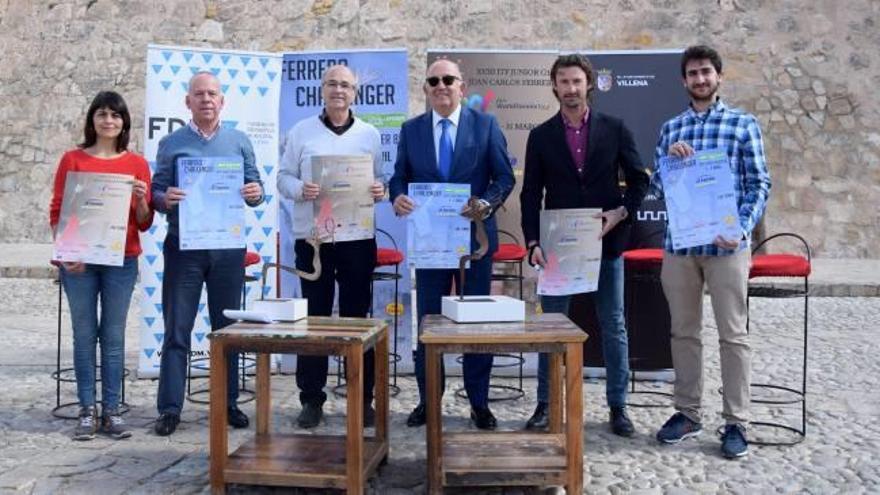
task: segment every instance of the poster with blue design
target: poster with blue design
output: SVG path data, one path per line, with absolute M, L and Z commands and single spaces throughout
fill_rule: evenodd
M 471 221 L 460 214 L 471 195 L 471 184 L 437 183 L 409 183 L 408 188 L 408 195 L 416 205 L 414 211 L 407 216 L 407 265 L 422 269 L 459 269 L 460 258 L 471 253 Z
M 187 196 L 178 204 L 180 250 L 221 249 L 233 249 L 245 247 L 244 224 L 245 220 L 244 209 L 245 205 L 240 190 L 244 182 L 243 161 L 241 157 L 183 157 L 178 159 L 177 165 L 178 183 Z
M 277 198 L 275 190 L 278 154 L 278 107 L 280 91 L 281 55 L 272 53 L 173 46 L 149 45 L 146 54 L 146 81 L 143 152 L 153 170 L 159 139 L 188 124 L 191 115 L 185 103 L 190 77 L 201 71 L 209 71 L 219 79 L 225 102 L 221 115 L 221 126 L 240 130 L 248 135 L 254 148 L 257 168 L 263 183 L 265 202 L 254 208 L 244 207 L 244 239 L 247 251 L 256 254 L 259 262 L 244 269 L 249 278 L 258 278 L 262 264 L 277 261 Z M 141 294 L 140 300 L 141 326 L 138 377 L 154 377 L 158 375 L 164 331 L 162 316 L 162 281 L 164 274 L 162 248 L 166 232 L 166 218 L 157 214 L 152 227 L 141 236 L 143 254 L 140 258 Z M 208 357 L 208 340 L 206 336 L 211 329 L 206 296 L 203 292 L 191 337 L 193 358 Z M 245 305 L 260 296 L 260 281 L 245 283 Z M 274 296 L 276 287 L 274 275 L 266 281 L 266 293 Z M 199 368 L 193 367 L 193 374 L 205 374 L 203 362 Z
M 681 249 L 712 244 L 718 235 L 728 239 L 739 239 L 744 234 L 739 222 L 733 174 L 730 168 L 730 161 L 725 151 L 721 149 L 697 151 L 694 155 L 682 158 L 670 156 L 663 157 L 659 163 L 659 171 L 667 206 L 668 226 L 674 249 Z
M 401 124 L 407 119 L 408 105 L 408 63 L 406 49 L 379 49 L 375 50 L 340 50 L 285 53 L 281 66 L 281 92 L 278 112 L 279 134 L 278 161 L 283 152 L 289 130 L 301 120 L 319 115 L 322 111 L 321 78 L 326 69 L 337 64 L 345 65 L 353 71 L 357 79 L 357 92 L 352 107 L 354 115 L 379 129 L 382 160 L 382 180 L 386 185 L 393 172 Z M 403 267 L 387 266 L 378 270 L 393 272 L 397 267 L 403 277 L 398 284 L 398 296 L 395 300 L 395 283 L 380 282 L 374 283 L 373 317 L 387 319 L 392 329 L 396 319 L 398 325 L 393 350 L 397 344 L 406 348 L 409 336 L 409 278 Z M 381 201 L 375 205 L 376 240 L 379 247 L 400 250 L 405 249 L 406 237 L 405 222 L 394 215 L 388 201 Z M 279 204 L 280 264 L 295 266 L 292 229 L 294 202 L 286 199 Z M 298 277 L 284 271 L 280 276 L 280 292 L 283 297 L 298 297 L 300 293 Z M 404 352 L 400 364 L 405 369 L 411 369 L 411 356 Z M 283 369 L 290 370 L 294 367 L 293 356 L 284 356 Z

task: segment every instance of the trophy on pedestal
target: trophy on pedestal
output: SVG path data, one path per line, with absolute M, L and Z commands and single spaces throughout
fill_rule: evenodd
M 489 207 L 481 203 L 477 197 L 473 196 L 468 200 L 468 207 L 464 216 L 470 219 L 475 225 L 478 248 L 475 252 L 462 256 L 459 261 L 460 281 L 457 287 L 458 296 L 443 296 L 442 301 L 442 315 L 458 323 L 501 322 L 510 322 L 525 321 L 525 303 L 521 300 L 503 295 L 477 295 L 465 296 L 464 291 L 466 276 L 466 267 L 469 261 L 481 260 L 488 250 L 489 242 L 484 223 L 484 219 L 487 215 Z

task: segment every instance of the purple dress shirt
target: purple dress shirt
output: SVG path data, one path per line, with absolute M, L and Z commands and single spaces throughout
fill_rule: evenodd
M 586 162 L 586 157 L 589 138 L 589 123 L 590 113 L 589 111 L 584 114 L 584 116 L 580 123 L 572 123 L 562 114 L 565 130 L 565 136 L 567 144 L 577 171 L 578 175 L 582 175 Z

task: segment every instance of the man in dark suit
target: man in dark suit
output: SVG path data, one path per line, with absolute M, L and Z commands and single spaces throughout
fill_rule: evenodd
M 407 121 L 402 126 L 394 175 L 389 184 L 390 198 L 397 216 L 409 215 L 417 205 L 406 195 L 409 182 L 442 182 L 471 184 L 471 195 L 479 197 L 480 211 L 476 214 L 483 216 L 489 240 L 489 250 L 480 261 L 472 261 L 465 277 L 464 293 L 470 295 L 486 295 L 490 292 L 492 255 L 497 248 L 497 227 L 493 214 L 511 192 L 515 181 L 504 137 L 494 117 L 460 106 L 466 85 L 456 64 L 448 60 L 437 60 L 428 69 L 424 89 L 432 110 Z M 465 354 L 463 362 L 464 383 L 472 409 L 471 418 L 479 429 L 495 429 L 496 421 L 488 407 L 489 378 L 493 356 L 485 354 Z M 456 269 L 421 269 L 416 271 L 417 297 L 417 315 L 420 321 L 425 314 L 439 314 L 441 310 L 441 297 L 450 293 L 453 279 L 459 278 Z M 407 426 L 420 426 L 426 422 L 425 399 L 425 356 L 423 344 L 418 344 L 414 357 L 420 402 L 408 417 Z M 466 206 L 463 215 L 474 215 Z M 472 233 L 472 247 L 476 251 L 476 242 Z
M 635 431 L 624 407 L 629 370 L 627 337 L 624 321 L 623 270 L 622 251 L 628 234 L 623 225 L 631 221 L 647 190 L 649 178 L 640 161 L 632 134 L 620 120 L 591 110 L 589 106 L 590 96 L 595 84 L 595 77 L 590 62 L 582 55 L 571 54 L 558 57 L 551 69 L 552 90 L 560 103 L 560 112 L 531 131 L 527 142 L 525 170 L 521 194 L 522 228 L 529 251 L 529 264 L 545 266 L 545 259 L 539 241 L 541 207 L 552 209 L 581 208 L 602 208 L 602 257 L 598 290 L 592 295 L 602 333 L 604 359 L 606 366 L 606 396 L 610 411 L 611 430 L 617 435 L 631 436 Z M 539 357 L 538 386 L 538 402 L 535 412 L 526 425 L 527 430 L 547 428 L 548 381 L 548 358 L 542 353 Z M 571 296 L 541 296 L 542 311 L 567 313 Z M 626 183 L 625 189 L 620 186 L 619 177 L 622 170 Z

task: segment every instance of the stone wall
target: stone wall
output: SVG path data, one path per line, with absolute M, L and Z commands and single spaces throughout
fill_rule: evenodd
M 91 97 L 100 89 L 115 89 L 127 97 L 134 119 L 134 147 L 140 150 L 142 135 L 146 44 L 155 43 L 271 51 L 406 46 L 410 55 L 411 112 L 425 107 L 420 86 L 428 47 L 542 49 L 630 49 L 683 47 L 700 41 L 715 45 L 725 59 L 724 95 L 727 101 L 756 113 L 762 124 L 774 185 L 766 220 L 768 233 L 789 230 L 805 234 L 818 255 L 829 257 L 878 257 L 880 217 L 875 212 L 880 200 L 880 115 L 876 90 L 880 85 L 880 3 L 875 0 L 559 0 L 527 1 L 317 0 L 160 0 L 156 1 L 58 0 L 0 0 L 0 217 L 0 242 L 48 241 L 47 207 L 54 170 L 61 153 L 80 139 L 83 116 Z

